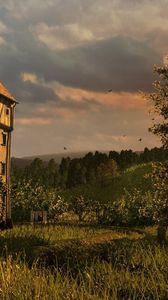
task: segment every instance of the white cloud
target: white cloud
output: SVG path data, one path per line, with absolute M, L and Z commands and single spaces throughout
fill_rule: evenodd
M 0 45 L 6 45 L 6 42 L 4 38 L 0 36 Z
M 110 38 L 118 35 L 127 36 L 145 41 L 152 46 L 158 42 L 150 38 L 150 33 L 160 30 L 164 31 L 168 31 L 168 19 L 164 12 L 167 10 L 165 0 L 157 1 L 146 0 L 146 1 L 110 0 L 105 1 L 103 0 L 92 1 L 80 0 L 78 1 L 72 0 L 67 3 L 62 1 L 51 2 L 47 1 L 45 7 L 39 7 L 41 11 L 47 8 L 48 18 L 40 21 L 39 14 L 35 25 L 30 26 L 30 30 L 36 35 L 39 40 L 51 49 L 63 49 L 76 46 L 96 40 Z M 38 2 L 34 4 L 29 0 L 29 15 L 32 8 L 32 15 L 34 6 L 35 15 L 37 13 L 37 6 Z M 160 51 L 163 43 L 159 39 L 158 44 L 158 51 Z M 53 11 L 55 11 L 55 23 L 54 25 Z M 67 10 L 70 10 L 68 17 L 67 15 Z M 50 14 L 52 20 L 50 20 Z
M 144 40 L 161 50 L 163 42 L 155 38 L 155 46 L 149 36 L 151 32 L 154 32 L 158 30 L 167 31 L 168 29 L 168 21 L 167 14 L 168 10 L 167 5 L 167 0 L 144 0 L 140 1 L 124 0 L 99 0 L 95 1 L 91 0 L 69 0 L 67 1 L 51 0 L 42 1 L 38 0 L 29 0 L 25 2 L 21 0 L 6 0 L 0 7 L 5 7 L 8 13 L 8 17 L 12 20 L 13 18 L 24 23 L 27 22 L 40 41 L 47 45 L 51 49 L 62 49 L 70 47 L 77 46 L 90 41 L 100 39 L 105 39 L 119 35 L 129 36 L 133 38 Z M 0 32 L 5 29 L 4 24 L 0 21 Z M 164 43 L 164 47 L 166 47 L 166 43 Z
M 0 23 L 0 33 L 2 34 L 8 32 L 9 29 L 7 27 L 1 20 Z
M 21 78 L 23 82 L 28 82 L 26 81 L 33 83 L 34 84 L 38 84 L 39 80 L 36 74 L 32 73 L 23 72 L 22 74 L 21 72 Z
M 89 29 L 82 27 L 78 24 L 67 24 L 60 26 L 48 26 L 47 24 L 41 23 L 36 26 L 32 29 L 35 33 L 40 41 L 42 42 L 46 45 L 51 49 L 63 49 L 71 47 L 78 46 L 84 43 L 84 42 L 88 42 L 94 40 L 95 40 L 95 38 L 93 34 Z

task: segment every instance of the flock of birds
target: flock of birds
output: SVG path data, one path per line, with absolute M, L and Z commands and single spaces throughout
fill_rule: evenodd
M 65 152 L 67 150 L 69 149 L 66 147 L 63 148 Z M 139 138 L 138 141 L 141 142 L 142 140 L 142 138 Z M 123 135 L 123 137 L 126 137 L 126 135 Z
M 113 88 L 112 90 L 111 88 L 107 90 L 106 93 L 110 93 L 113 92 Z M 67 147 L 64 146 L 64 149 L 65 151 L 68 150 Z M 142 142 L 142 138 L 139 138 L 138 141 L 141 142 Z M 123 136 L 124 137 L 126 137 L 125 133 Z M 152 120 L 154 120 L 153 118 Z
M 106 93 L 110 93 L 114 90 L 110 88 L 110 89 L 107 90 Z M 139 138 L 138 141 L 141 142 L 142 140 L 142 138 Z M 124 137 L 126 137 L 125 133 L 123 136 Z M 153 118 L 152 120 L 154 120 Z

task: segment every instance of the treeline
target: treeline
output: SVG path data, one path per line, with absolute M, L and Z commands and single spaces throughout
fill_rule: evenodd
M 62 160 L 59 166 L 53 158 L 47 163 L 38 158 L 34 159 L 29 166 L 22 169 L 14 166 L 12 166 L 12 173 L 14 180 L 25 180 L 29 181 L 30 180 L 36 184 L 37 182 L 47 188 L 62 188 L 60 189 L 68 188 L 72 188 L 80 185 L 89 184 L 93 184 L 98 181 L 103 184 L 106 184 L 110 178 L 115 176 L 129 167 L 139 164 L 143 163 L 168 160 L 168 151 L 161 148 L 154 148 L 150 150 L 146 147 L 142 153 L 133 152 L 132 150 L 122 150 L 121 152 L 111 151 L 107 154 L 96 151 L 95 153 L 90 152 L 82 158 L 70 159 L 69 157 L 61 159 Z

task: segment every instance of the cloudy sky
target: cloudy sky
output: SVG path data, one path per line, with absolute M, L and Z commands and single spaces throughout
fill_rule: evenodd
M 149 113 L 149 103 L 142 98 L 139 91 L 147 92 L 151 91 L 153 79 L 152 70 L 154 64 L 162 65 L 163 57 L 168 51 L 168 17 L 168 0 L 44 0 L 5 0 L 0 3 L 0 80 L 16 98 L 20 102 L 16 110 L 15 129 L 13 135 L 13 155 L 18 157 L 30 155 L 63 152 L 64 145 L 69 151 L 92 150 L 114 150 L 129 149 L 140 150 L 146 146 L 150 148 L 159 145 L 158 139 L 147 131 L 151 123 Z M 107 89 L 112 89 L 112 93 L 107 93 Z M 142 142 L 137 141 L 141 136 Z

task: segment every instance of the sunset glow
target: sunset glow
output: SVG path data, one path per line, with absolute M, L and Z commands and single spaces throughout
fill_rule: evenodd
M 12 154 L 19 157 L 36 154 L 57 153 L 62 152 L 64 145 L 68 145 L 69 151 L 119 150 L 126 149 L 141 150 L 145 147 L 151 148 L 160 145 L 159 140 L 147 131 L 152 121 L 149 114 L 150 104 L 142 96 L 141 91 L 146 93 L 152 91 L 152 83 L 155 79 L 152 72 L 154 63 L 160 65 L 166 62 L 167 48 L 167 32 L 168 28 L 167 13 L 164 0 L 156 1 L 106 0 L 91 1 L 85 0 L 53 1 L 47 0 L 43 3 L 39 0 L 33 1 L 29 0 L 24 3 L 20 0 L 6 0 L 1 6 L 0 37 L 1 81 L 5 84 L 19 102 L 16 112 L 16 118 Z M 142 138 L 142 143 L 138 142 L 138 138 Z

